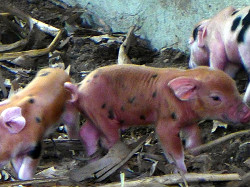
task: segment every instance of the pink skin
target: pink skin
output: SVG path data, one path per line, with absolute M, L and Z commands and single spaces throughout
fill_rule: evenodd
M 238 41 L 238 37 L 243 27 L 242 21 L 247 15 L 250 9 L 250 6 L 249 6 L 236 11 L 236 9 L 232 7 L 228 7 L 226 8 L 210 19 L 204 20 L 197 24 L 197 34 L 195 39 L 191 37 L 189 42 L 191 51 L 189 64 L 190 68 L 202 65 L 207 65 L 213 68 L 223 70 L 232 77 L 236 76 L 235 75 L 242 66 L 243 65 L 250 76 L 250 57 L 249 53 L 250 49 L 250 33 L 249 26 L 246 30 L 244 34 L 244 41 L 242 42 Z M 250 103 L 250 85 L 248 85 L 244 98 L 244 102 Z M 235 30 L 232 30 L 232 25 L 235 24 L 236 18 L 240 17 L 241 19 L 239 23 Z
M 82 128 L 81 127 L 80 133 L 82 140 L 83 144 L 88 148 L 87 151 L 87 155 L 90 156 L 94 154 L 98 148 L 98 142 L 100 135 L 99 131 L 91 122 L 87 120 Z
M 168 68 L 162 69 L 146 67 L 147 66 L 125 65 L 121 66 L 117 65 L 113 65 L 97 69 L 91 73 L 81 82 L 79 87 L 69 83 L 64 86 L 73 93 L 71 94 L 79 97 L 75 104 L 76 108 L 85 115 L 87 120 L 81 129 L 80 133 L 82 140 L 86 147 L 87 154 L 90 155 L 96 152 L 99 138 L 107 149 L 111 148 L 119 139 L 119 129 L 123 129 L 131 126 L 142 125 L 155 124 L 157 134 L 161 143 L 166 156 L 171 162 L 175 162 L 178 169 L 184 172 L 187 171 L 184 162 L 184 155 L 182 143 L 179 137 L 179 133 L 182 129 L 187 135 L 186 147 L 190 149 L 200 145 L 201 141 L 198 126 L 198 122 L 205 119 L 215 119 L 232 123 L 247 123 L 250 119 L 250 109 L 242 102 L 233 80 L 223 72 L 218 70 L 214 70 L 204 67 L 188 70 L 172 69 Z

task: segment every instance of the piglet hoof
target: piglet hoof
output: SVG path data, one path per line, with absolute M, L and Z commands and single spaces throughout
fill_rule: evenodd
M 182 158 L 180 159 L 175 160 L 176 165 L 176 169 L 175 167 L 174 173 L 178 173 L 183 174 L 187 173 L 187 169 L 183 159 Z
M 186 153 L 185 156 L 189 155 L 189 154 L 193 156 L 197 156 L 201 153 L 200 152 L 198 149 L 199 145 L 198 147 L 190 148 L 186 151 L 188 152 L 184 152 Z
M 174 171 L 175 174 L 180 174 L 181 177 L 183 181 L 184 185 L 184 187 L 188 187 L 188 185 L 187 181 L 185 177 L 185 174 L 188 172 L 186 171 L 181 170 L 183 169 L 176 168 Z
M 182 169 L 181 169 L 177 167 L 176 167 L 173 172 L 174 174 L 178 174 L 183 175 L 187 173 L 187 170 L 182 171 L 184 170 Z
M 99 148 L 101 149 L 97 149 L 99 150 L 97 151 L 91 155 L 89 155 L 89 160 L 88 161 L 92 163 L 93 162 L 95 162 L 102 158 L 107 152 L 106 149 L 102 148 Z

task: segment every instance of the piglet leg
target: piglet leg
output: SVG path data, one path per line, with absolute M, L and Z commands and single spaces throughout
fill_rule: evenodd
M 20 156 L 13 158 L 11 161 L 12 165 L 16 172 L 18 174 L 22 165 L 24 158 L 24 156 Z
M 42 147 L 40 142 L 38 142 L 34 147 L 34 148 L 30 150 L 27 154 L 20 156 L 18 156 L 12 160 L 12 164 L 18 175 L 18 178 L 22 180 L 31 180 L 36 170 L 36 168 L 40 160 L 41 153 Z
M 217 48 L 213 48 L 211 49 L 210 56 L 210 67 L 215 68 L 213 69 L 217 69 L 224 70 L 226 66 L 227 60 L 226 52 L 225 51 L 225 47 L 222 41 L 218 40 L 220 41 L 214 41 L 212 45 L 211 45 L 212 47 L 214 46 Z
M 77 86 L 69 82 L 65 82 L 67 83 L 64 83 L 64 87 L 71 93 L 71 98 L 66 104 L 65 111 L 62 116 L 63 121 L 66 125 L 67 132 L 70 139 L 79 139 L 79 125 L 80 121 L 79 119 L 80 115 L 77 109 L 75 104 L 78 98 L 78 95 Z
M 18 173 L 18 178 L 24 180 L 29 180 L 33 178 L 31 177 L 33 177 L 36 170 L 36 168 L 40 160 L 40 158 L 38 159 L 34 159 L 30 157 L 29 158 L 28 156 L 23 159 L 23 162 Z
M 23 155 L 25 156 L 20 156 L 15 158 L 12 160 L 12 164 L 15 170 L 18 175 L 18 178 L 22 180 L 30 180 L 34 176 L 36 169 L 37 166 L 40 160 L 40 157 L 36 158 L 31 157 L 33 156 Z
M 112 121 L 111 119 L 110 121 L 106 121 L 106 122 L 102 124 L 102 130 L 101 130 L 103 134 L 101 141 L 102 141 L 103 146 L 107 149 L 109 149 L 118 142 L 120 138 L 119 129 L 119 124 L 116 124 L 118 123 Z
M 22 180 L 28 180 L 32 179 L 33 176 L 35 172 L 37 166 L 39 162 L 39 159 L 32 159 L 31 157 L 25 156 L 21 156 L 23 157 L 18 157 L 12 160 L 12 164 L 15 170 L 18 175 L 18 178 Z
M 96 128 L 94 124 L 88 120 L 87 120 L 81 128 L 80 130 L 80 134 L 81 140 L 85 146 L 86 151 L 88 156 L 90 156 L 96 152 L 98 148 L 98 143 L 100 135 L 100 131 Z
M 175 163 L 177 168 L 183 172 L 187 172 L 186 166 L 184 162 L 184 154 L 182 145 L 181 140 L 179 136 L 179 132 L 180 130 L 176 124 L 172 122 L 165 120 L 161 120 L 157 122 L 156 133 L 158 134 L 160 142 L 162 143 L 162 147 L 164 151 L 167 158 L 171 157 Z M 168 122 L 168 124 L 165 123 Z
M 186 140 L 186 141 L 185 145 L 187 149 L 191 149 L 196 147 L 200 145 L 201 145 L 201 140 L 199 126 L 198 128 L 197 124 L 194 124 L 187 126 L 182 129 L 187 137 Z M 197 154 L 199 153 L 195 153 L 193 154 Z
M 66 128 L 68 135 L 70 139 L 79 139 L 79 129 L 80 119 L 79 121 L 80 115 L 78 111 L 72 103 L 68 103 L 66 106 L 66 109 L 62 117 L 63 118 L 63 122 L 66 124 Z

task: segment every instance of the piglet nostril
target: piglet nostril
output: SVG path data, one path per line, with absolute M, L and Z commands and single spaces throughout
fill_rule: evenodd
M 250 122 L 250 112 L 248 113 L 241 119 L 241 123 L 246 123 Z

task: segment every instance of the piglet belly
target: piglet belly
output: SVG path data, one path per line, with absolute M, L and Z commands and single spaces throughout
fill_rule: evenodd
M 146 112 L 148 113 L 142 112 L 134 112 L 130 111 L 132 112 L 127 112 L 121 115 L 118 115 L 117 117 L 117 121 L 120 125 L 122 130 L 126 129 L 132 126 L 138 126 L 145 125 L 154 124 L 156 119 L 156 113 L 154 112 Z

